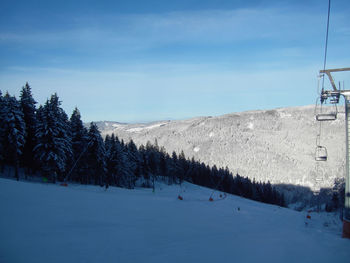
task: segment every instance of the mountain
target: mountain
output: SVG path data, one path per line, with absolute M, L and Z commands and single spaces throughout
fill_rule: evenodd
M 53 184 L 22 182 L 0 178 L 0 262 L 34 262 L 38 263 L 75 262 L 143 262 L 161 263 L 218 262 L 320 262 L 350 262 L 349 240 L 341 238 L 342 223 L 334 213 L 311 213 L 308 220 L 307 213 L 260 203 L 227 194 L 226 198 L 220 200 L 217 192 L 213 195 L 214 201 L 209 203 L 208 199 L 213 190 L 186 183 L 182 185 L 183 201 L 176 199 L 181 189 L 178 185 L 169 186 L 157 183 L 155 193 L 151 189 L 139 188 L 133 190 L 111 187 L 106 190 L 98 186 L 70 184 L 66 187 Z
M 194 158 L 210 165 L 215 165 L 219 167 L 227 167 L 234 173 L 238 173 L 242 176 L 265 182 L 269 181 L 274 184 L 289 184 L 309 187 L 313 190 L 317 190 L 321 187 L 332 187 L 335 179 L 344 176 L 345 162 L 345 137 L 344 114 L 338 114 L 338 119 L 331 122 L 316 122 L 315 117 L 315 106 L 303 106 L 301 107 L 279 108 L 278 109 L 249 111 L 238 113 L 233 113 L 215 117 L 199 117 L 185 120 L 163 121 L 141 124 L 126 124 L 106 121 L 97 123 L 103 135 L 114 133 L 121 139 L 125 141 L 133 140 L 137 145 L 146 144 L 148 140 L 154 143 L 156 139 L 159 146 L 164 146 L 169 153 L 173 151 L 179 152 L 183 151 L 188 158 Z M 327 148 L 328 162 L 315 162 L 316 138 L 321 130 L 320 143 Z M 330 108 L 324 108 L 326 111 Z

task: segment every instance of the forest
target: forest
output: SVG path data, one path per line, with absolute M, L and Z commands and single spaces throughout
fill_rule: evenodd
M 169 184 L 181 184 L 185 181 L 215 190 L 240 196 L 261 202 L 285 206 L 285 201 L 283 193 L 279 193 L 269 182 L 265 183 L 253 181 L 238 174 L 234 175 L 227 168 L 210 167 L 204 163 L 193 159 L 186 158 L 183 151 L 168 153 L 164 147 L 159 147 L 156 139 L 152 142 L 137 147 L 133 141 L 125 142 L 113 134 L 102 138 L 96 124 L 92 122 L 87 126 L 83 122 L 79 111 L 76 107 L 69 118 L 61 106 L 61 102 L 57 94 L 53 94 L 44 104 L 37 107 L 37 103 L 33 97 L 30 85 L 26 83 L 21 90 L 19 100 L 7 92 L 3 95 L 0 89 L 0 173 L 4 172 L 5 167 L 13 167 L 13 177 L 18 180 L 29 180 L 33 178 L 37 178 L 46 183 L 70 183 L 91 184 L 107 188 L 113 186 L 126 188 L 143 187 L 154 188 L 155 182 L 159 181 Z

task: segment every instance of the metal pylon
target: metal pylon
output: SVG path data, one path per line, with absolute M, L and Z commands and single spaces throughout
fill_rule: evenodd
M 346 158 L 345 181 L 345 200 L 343 218 L 343 237 L 350 238 L 350 90 L 341 90 L 337 89 L 332 76 L 331 73 L 334 72 L 350 71 L 350 68 L 341 68 L 337 69 L 320 70 L 320 74 L 326 74 L 330 81 L 333 90 L 322 90 L 321 97 L 321 102 L 323 102 L 329 98 L 338 98 L 341 96 L 343 96 L 345 100 L 345 122 L 346 142 L 345 140 L 346 146 Z

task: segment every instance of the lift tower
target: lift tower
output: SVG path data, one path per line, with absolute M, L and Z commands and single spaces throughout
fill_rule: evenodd
M 345 181 L 345 200 L 343 218 L 343 237 L 350 238 L 350 90 L 343 90 L 337 89 L 331 74 L 333 72 L 337 72 L 350 71 L 350 68 L 340 68 L 336 69 L 330 69 L 320 70 L 320 74 L 326 74 L 330 81 L 333 90 L 322 90 L 320 100 L 321 100 L 321 104 L 329 98 L 330 98 L 331 103 L 339 103 L 340 95 L 344 97 L 345 101 L 345 120 L 346 142 L 346 158 Z M 316 115 L 316 119 L 319 121 L 335 120 L 337 115 L 327 114 L 321 114 Z

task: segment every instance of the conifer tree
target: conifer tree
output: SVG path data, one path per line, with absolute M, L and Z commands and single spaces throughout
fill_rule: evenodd
M 186 175 L 189 168 L 189 166 L 184 153 L 183 150 L 182 150 L 179 156 L 178 163 L 179 168 L 178 175 L 181 184 L 185 179 L 187 179 L 187 177 Z
M 115 139 L 114 132 L 111 136 L 107 134 L 105 138 L 105 142 L 106 160 L 106 185 L 116 185 L 116 175 L 115 168 L 114 170 L 115 165 L 113 157 L 115 157 L 113 155 L 115 144 Z
M 160 163 L 159 161 L 160 169 L 160 174 L 162 177 L 164 181 L 166 179 L 164 178 L 168 176 L 167 157 L 168 154 L 166 152 L 164 147 L 161 147 L 160 150 Z
M 2 144 L 3 152 L 4 162 L 10 165 L 14 165 L 15 169 L 15 176 L 18 181 L 19 179 L 19 165 L 20 159 L 25 142 L 25 127 L 24 116 L 19 103 L 16 98 L 11 96 L 7 93 L 2 100 L 2 108 L 1 112 L 2 122 Z
M 69 176 L 71 180 L 81 182 L 82 184 L 83 180 L 82 175 L 87 172 L 87 157 L 86 153 L 88 144 L 88 133 L 86 128 L 84 127 L 79 110 L 75 108 L 71 116 L 70 121 L 70 132 L 72 148 L 72 158 L 68 165 L 70 170 L 69 172 Z
M 140 167 L 141 157 L 139 152 L 133 140 L 130 140 L 129 143 L 127 143 L 126 147 L 130 170 L 137 178 L 136 178 L 137 180 L 139 176 L 140 178 Z
M 71 143 L 69 135 L 68 124 L 68 120 L 67 116 L 61 107 L 57 94 L 51 96 L 50 100 L 47 100 L 44 106 L 40 106 L 37 113 L 37 126 L 36 130 L 37 144 L 34 148 L 35 156 L 39 163 L 44 176 L 48 177 L 51 181 L 55 183 L 57 179 L 62 180 L 64 179 L 63 173 L 65 172 L 67 161 L 72 155 Z
M 106 166 L 106 154 L 104 142 L 98 129 L 95 123 L 91 122 L 88 134 L 88 138 L 89 144 L 87 152 L 88 176 L 87 184 L 92 181 L 93 184 L 102 186 L 105 184 Z
M 130 140 L 128 144 L 127 142 L 126 148 L 127 146 L 127 152 L 130 165 L 131 170 L 135 173 L 138 166 L 139 166 L 141 159 L 141 157 L 139 151 L 138 151 L 136 146 L 133 140 Z
M 22 88 L 20 98 L 21 108 L 24 115 L 24 119 L 26 127 L 25 145 L 24 146 L 22 160 L 22 164 L 27 168 L 30 173 L 34 171 L 35 165 L 33 154 L 33 150 L 35 146 L 35 132 L 37 123 L 36 116 L 36 105 L 35 107 L 36 102 L 33 98 L 30 87 L 27 82 L 26 85 Z
M 178 160 L 177 155 L 175 151 L 173 151 L 172 156 L 167 159 L 167 163 L 168 179 L 168 184 L 178 183 L 177 182 L 179 168 L 178 167 Z
M 115 143 L 113 149 L 112 153 L 111 151 L 113 162 L 113 169 L 116 175 L 116 184 L 121 187 L 125 187 L 131 189 L 135 186 L 136 179 L 135 172 L 137 171 L 133 171 L 133 168 L 130 162 L 128 152 L 127 146 L 125 145 L 123 141 L 119 141 L 118 137 L 115 138 Z

